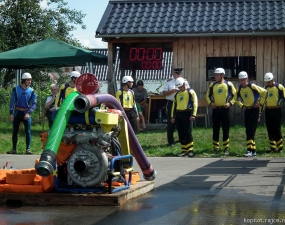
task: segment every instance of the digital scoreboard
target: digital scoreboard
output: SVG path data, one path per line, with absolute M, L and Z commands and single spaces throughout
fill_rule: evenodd
M 162 69 L 162 65 L 163 51 L 162 47 L 140 47 L 124 46 L 120 48 L 120 67 L 121 69 L 130 70 L 136 69 L 137 70 L 160 70 Z

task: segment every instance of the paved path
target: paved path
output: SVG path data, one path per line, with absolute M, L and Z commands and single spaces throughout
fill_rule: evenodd
M 156 225 L 162 224 L 166 225 L 205 224 L 285 224 L 285 203 L 283 194 L 284 190 L 285 178 L 284 174 L 285 158 L 189 158 L 167 157 L 150 157 L 149 161 L 158 173 L 155 183 L 156 189 L 143 196 L 118 207 L 97 206 L 87 207 L 74 206 L 70 207 L 36 207 L 26 206 L 18 208 L 11 208 L 4 206 L 0 206 L 0 224 L 77 224 L 80 220 L 80 224 L 124 225 L 129 224 Z M 40 156 L 0 155 L 0 166 L 8 162 L 16 168 L 26 168 L 33 167 L 34 160 Z M 135 163 L 135 171 L 141 170 Z

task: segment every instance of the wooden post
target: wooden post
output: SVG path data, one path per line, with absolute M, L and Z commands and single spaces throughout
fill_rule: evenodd
M 115 51 L 114 46 L 112 42 L 108 42 L 108 71 L 107 75 L 108 87 L 108 93 L 114 96 L 115 96 L 115 90 L 114 85 L 116 85 L 116 80 L 114 76 L 113 77 L 114 72 L 113 59 L 113 52 Z

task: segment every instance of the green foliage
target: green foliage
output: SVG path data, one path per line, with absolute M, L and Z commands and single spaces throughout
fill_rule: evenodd
M 41 7 L 42 0 L 35 0 L 31 1 L 23 0 L 2 0 L 0 3 L 0 52 L 3 52 L 21 47 L 49 38 L 54 38 L 58 40 L 63 41 L 76 46 L 81 46 L 79 42 L 74 37 L 71 32 L 75 30 L 77 25 L 81 25 L 82 30 L 86 28 L 82 20 L 86 15 L 81 12 L 74 9 L 70 9 L 67 2 L 63 0 L 47 0 L 48 7 L 46 8 Z M 14 77 L 13 71 L 9 70 L 0 70 L 0 84 L 12 83 L 11 81 Z

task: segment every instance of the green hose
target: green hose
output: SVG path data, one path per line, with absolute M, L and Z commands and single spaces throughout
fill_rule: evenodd
M 63 102 L 63 103 L 57 113 L 54 121 L 48 136 L 47 141 L 40 159 L 39 163 L 37 163 L 35 167 L 38 174 L 44 177 L 48 176 L 53 173 L 53 166 L 55 163 L 56 154 L 57 154 L 65 129 L 72 112 L 74 109 L 74 99 L 80 94 L 77 92 L 72 92 Z

